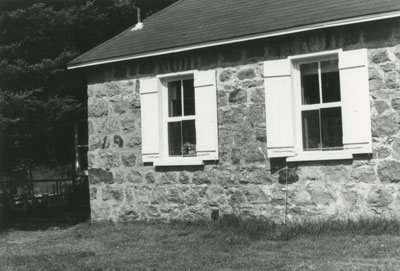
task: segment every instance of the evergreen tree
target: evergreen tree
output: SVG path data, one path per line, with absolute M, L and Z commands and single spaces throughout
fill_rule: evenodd
M 73 135 L 72 122 L 87 117 L 86 100 L 86 81 L 79 71 L 66 71 L 66 64 L 78 55 L 119 33 L 119 32 L 136 23 L 136 6 L 142 6 L 142 17 L 148 16 L 177 0 L 148 0 L 90 1 L 86 2 L 78 0 L 38 3 L 4 1 L 1 6 L 0 26 L 0 174 L 7 168 L 22 165 L 70 163 L 73 159 Z

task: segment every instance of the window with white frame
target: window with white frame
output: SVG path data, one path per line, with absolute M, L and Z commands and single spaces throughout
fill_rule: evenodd
M 353 154 L 372 153 L 370 114 L 367 52 L 366 48 L 358 50 L 346 51 L 340 50 L 302 55 L 292 56 L 285 59 L 268 61 L 264 62 L 264 79 L 266 95 L 267 145 L 269 158 L 286 157 L 288 161 L 326 160 L 339 159 L 351 159 Z
M 194 165 L 200 165 L 207 160 L 218 160 L 218 146 L 217 113 L 215 70 L 201 71 L 194 71 L 159 75 L 153 78 L 140 79 L 142 139 L 142 162 L 150 162 L 157 166 Z
M 295 90 L 301 92 L 301 101 L 299 101 L 299 107 L 301 118 L 302 140 L 303 151 L 311 151 L 320 150 L 324 151 L 331 150 L 339 150 L 343 149 L 343 139 L 341 106 L 342 108 L 340 89 L 340 80 L 337 57 L 333 57 L 320 60 L 310 60 L 296 63 L 297 70 L 300 74 L 300 82 L 301 90 Z

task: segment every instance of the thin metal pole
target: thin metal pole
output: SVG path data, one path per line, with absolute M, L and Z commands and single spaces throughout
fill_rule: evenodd
M 286 180 L 285 189 L 285 209 L 284 224 L 286 228 L 287 222 L 287 209 L 288 193 L 288 166 L 286 166 L 286 178 L 285 182 Z
M 140 23 L 141 21 L 141 12 L 140 7 L 136 7 L 137 15 L 137 23 Z
M 72 176 L 72 191 L 74 194 L 75 186 L 75 181 L 78 172 L 80 168 L 79 161 L 79 150 L 78 145 L 79 141 L 78 136 L 78 129 L 79 129 L 78 125 L 78 121 L 75 121 L 73 125 L 74 133 L 74 160 Z

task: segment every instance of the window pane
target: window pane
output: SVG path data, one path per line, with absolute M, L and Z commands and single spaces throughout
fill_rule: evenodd
M 185 80 L 183 81 L 184 95 L 184 115 L 186 116 L 191 115 L 195 115 L 195 106 L 194 87 L 194 80 L 192 79 L 188 79 L 190 80 Z
M 187 121 L 182 121 L 182 127 L 183 143 L 182 152 L 184 156 L 187 155 L 196 155 L 196 135 L 195 124 L 195 120 L 189 120 Z
M 342 123 L 341 110 L 340 106 L 335 108 L 321 109 L 321 121 L 322 141 L 324 149 L 329 148 L 339 148 L 343 146 L 342 137 Z
M 323 103 L 334 102 L 340 101 L 341 97 L 340 96 L 340 85 L 338 65 L 338 59 L 334 60 L 326 61 L 321 62 L 321 81 L 322 89 Z
M 302 94 L 302 104 L 315 104 L 320 103 L 319 90 L 318 66 L 318 63 L 309 63 L 307 64 L 301 64 L 300 67 L 301 78 Z
M 181 81 L 175 81 L 171 82 L 168 82 L 168 87 L 169 113 L 169 117 L 183 116 L 182 115 L 182 109 L 181 88 Z
M 172 155 L 182 155 L 182 139 L 181 122 L 171 122 L 169 123 L 168 124 L 168 130 L 169 150 L 169 154 Z
M 302 119 L 303 141 L 303 149 L 306 150 L 319 149 L 321 145 L 320 141 L 319 110 L 312 110 L 310 111 L 303 111 L 302 114 Z

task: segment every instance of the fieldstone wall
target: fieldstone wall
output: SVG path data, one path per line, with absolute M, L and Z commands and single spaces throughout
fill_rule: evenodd
M 400 24 L 398 18 L 377 23 L 371 23 L 300 34 L 220 48 L 208 49 L 157 58 L 106 66 L 90 70 L 88 79 L 89 131 L 89 174 L 92 220 L 143 220 L 156 219 L 167 220 L 176 219 L 183 220 L 210 219 L 218 210 L 219 215 L 234 214 L 243 217 L 262 217 L 278 221 L 284 221 L 286 203 L 288 207 L 288 217 L 293 220 L 319 218 L 327 219 L 379 215 L 400 217 L 400 44 Z M 266 133 L 264 91 L 262 72 L 264 60 L 285 57 L 289 55 L 341 48 L 350 49 L 369 48 L 369 67 L 373 145 L 373 155 L 360 155 L 349 161 L 330 161 L 291 163 L 287 164 L 282 159 L 268 159 L 266 149 Z M 220 159 L 217 163 L 198 167 L 162 167 L 144 166 L 141 160 L 140 86 L 138 78 L 182 70 L 210 68 L 217 69 L 218 123 Z

